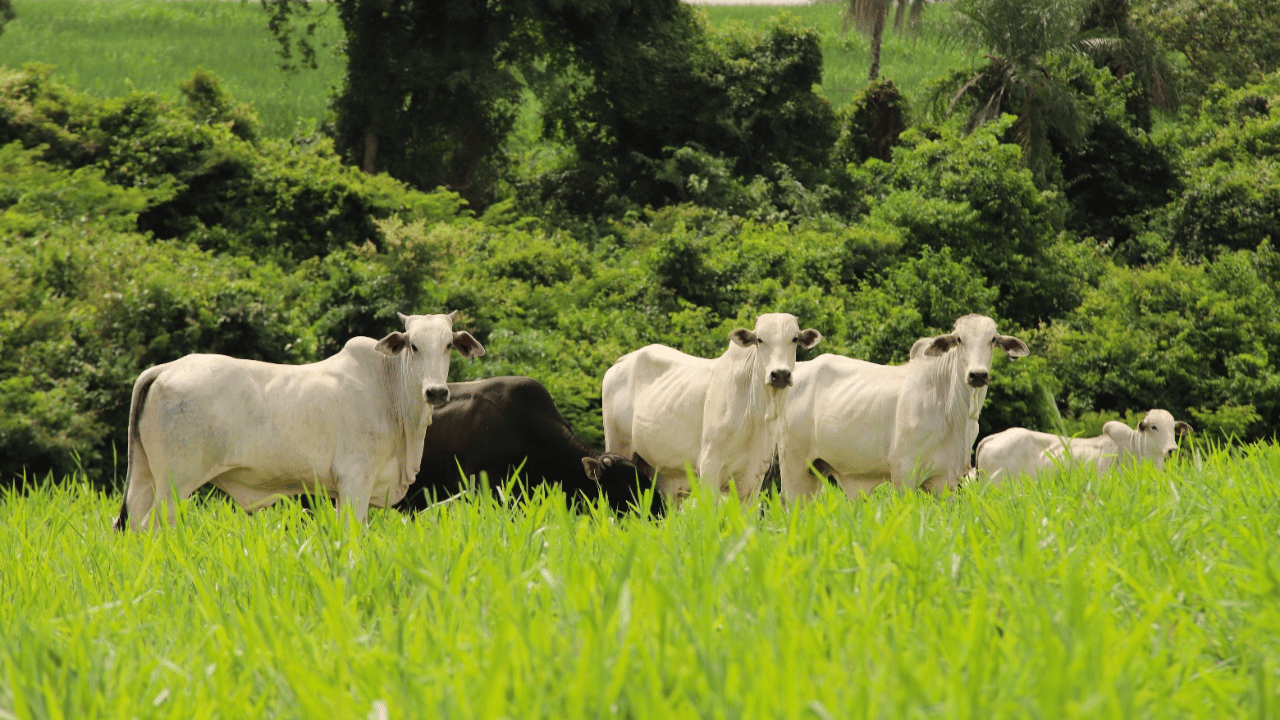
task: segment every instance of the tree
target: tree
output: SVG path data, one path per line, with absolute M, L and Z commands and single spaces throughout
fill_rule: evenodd
M 1182 55 L 1188 68 L 1181 79 L 1184 92 L 1193 99 L 1198 98 L 1213 83 L 1223 83 L 1233 88 L 1260 81 L 1266 75 L 1280 68 L 1280 17 L 1272 0 L 1138 0 L 1134 15 L 1166 46 Z
M 553 3 L 542 0 L 442 0 L 411 4 L 400 0 L 329 0 L 344 25 L 348 73 L 333 103 L 335 146 L 347 162 L 392 175 L 425 190 L 444 184 L 480 208 L 494 199 L 494 185 L 504 172 L 503 146 L 528 90 L 539 98 L 544 135 L 573 149 L 572 162 L 550 171 L 541 190 L 575 212 L 679 201 L 680 192 L 657 177 L 676 153 L 696 151 L 740 177 L 766 176 L 776 183 L 785 176 L 812 185 L 837 132 L 833 110 L 812 88 L 821 78 L 822 55 L 815 32 L 782 23 L 762 32 L 709 33 L 689 8 L 676 0 L 567 0 Z M 272 12 L 271 26 L 288 60 L 300 51 L 303 64 L 314 55 L 305 31 L 321 4 L 297 0 L 263 0 Z
M 849 0 L 843 14 L 842 33 L 852 24 L 859 30 L 871 36 L 871 62 L 868 79 L 873 82 L 879 78 L 881 49 L 884 29 L 893 0 Z M 925 0 L 898 0 L 893 29 L 896 33 L 902 31 L 908 5 L 910 5 L 910 26 L 917 28 Z
M 1095 32 L 1114 37 L 1119 41 L 1112 49 L 1102 51 L 1093 58 L 1099 66 L 1108 68 L 1117 79 L 1134 76 L 1141 91 L 1131 96 L 1126 104 L 1126 113 L 1144 130 L 1150 130 L 1153 124 L 1152 109 L 1173 113 L 1178 108 L 1180 100 L 1174 81 L 1174 70 L 1153 34 L 1141 23 L 1133 21 L 1131 0 L 1093 0 L 1087 10 L 1081 25 L 1082 32 Z
M 1018 116 L 1012 128 L 1014 138 L 1023 147 L 1025 162 L 1042 182 L 1051 158 L 1050 132 L 1072 146 L 1084 138 L 1089 122 L 1076 101 L 1074 92 L 1051 67 L 1073 55 L 1093 55 L 1117 47 L 1115 40 L 1095 32 L 1081 32 L 1081 23 L 1089 0 L 962 0 L 955 7 L 965 20 L 960 32 L 990 51 L 986 65 L 957 77 L 964 81 L 949 100 L 948 112 L 963 102 L 970 109 L 964 126 L 965 132 L 1008 113 Z M 938 92 L 949 92 L 944 85 Z

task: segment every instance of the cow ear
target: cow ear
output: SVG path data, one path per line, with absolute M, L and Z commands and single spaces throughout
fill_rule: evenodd
M 1192 427 L 1187 423 L 1183 421 L 1177 421 L 1175 424 L 1175 434 L 1180 436 L 1188 434 L 1192 432 Z
M 1003 335 L 997 335 L 995 339 L 996 344 L 1004 350 L 1008 357 L 1013 358 L 1026 357 L 1029 353 L 1029 347 L 1021 340 L 1013 336 Z
M 453 345 L 464 358 L 474 358 L 485 354 L 485 347 L 469 333 L 465 331 L 458 331 L 453 334 Z
M 1139 422 L 1137 426 L 1137 430 L 1145 432 L 1149 429 L 1148 423 L 1144 420 Z
M 930 337 L 925 337 L 917 340 L 912 346 L 909 352 L 909 359 L 914 359 L 923 354 L 925 350 L 934 339 Z
M 757 339 L 757 335 L 753 331 L 742 328 L 737 328 L 729 334 L 730 340 L 736 344 L 743 347 L 748 347 L 756 343 Z
M 1107 436 L 1120 447 L 1128 447 L 1129 443 L 1134 431 L 1123 423 L 1118 421 L 1110 421 L 1105 423 L 1102 429 L 1103 434 Z
M 375 349 L 389 356 L 394 356 L 400 353 L 410 344 L 409 337 L 404 333 L 396 331 L 390 334 L 379 341 L 375 347 Z
M 582 462 L 586 476 L 593 481 L 599 482 L 603 474 L 604 467 L 600 461 L 593 457 L 582 457 Z
M 815 329 L 810 328 L 800 332 L 797 341 L 798 346 L 806 350 L 811 349 L 817 345 L 823 338 L 820 332 Z
M 407 322 L 410 316 L 399 312 L 397 312 L 397 316 L 402 325 L 405 325 L 407 328 Z
M 934 337 L 924 350 L 925 356 L 935 357 L 944 354 L 958 343 L 958 337 L 953 334 L 948 334 Z

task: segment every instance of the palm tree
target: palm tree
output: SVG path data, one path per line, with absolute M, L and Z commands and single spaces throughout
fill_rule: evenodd
M 841 33 L 847 32 L 848 27 L 852 25 L 871 36 L 871 65 L 868 79 L 873 82 L 879 78 L 882 38 L 887 16 L 894 0 L 849 0 L 843 15 Z M 904 17 L 910 4 L 910 27 L 917 29 L 925 0 L 897 0 L 897 8 L 894 21 L 894 32 L 902 32 Z
M 1051 152 L 1049 141 L 1051 129 L 1069 144 L 1080 142 L 1088 128 L 1088 120 L 1080 108 L 1073 90 L 1047 68 L 1053 58 L 1071 54 L 1082 54 L 1092 58 L 1119 48 L 1119 42 L 1096 31 L 1081 31 L 1081 22 L 1091 0 L 960 0 L 955 7 L 964 20 L 959 31 L 988 49 L 987 63 L 966 79 L 951 98 L 946 111 L 951 112 L 963 99 L 971 109 L 964 128 L 967 132 L 1008 112 L 1018 117 L 1012 128 L 1016 141 L 1023 146 L 1026 163 L 1042 180 Z

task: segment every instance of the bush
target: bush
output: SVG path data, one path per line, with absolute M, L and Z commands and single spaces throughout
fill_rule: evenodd
M 341 164 L 326 140 L 307 145 L 271 140 L 255 141 L 251 114 L 224 92 L 211 74 L 200 70 L 182 88 L 191 105 L 176 106 L 156 94 L 134 93 L 121 99 L 91 100 L 51 80 L 52 67 L 29 65 L 23 71 L 0 73 L 0 145 L 16 140 L 28 148 L 41 148 L 44 161 L 71 169 L 92 166 L 102 169 L 104 180 L 125 187 L 168 191 L 137 217 L 137 229 L 163 239 L 193 241 L 205 249 L 292 263 L 354 245 L 382 242 L 375 220 L 394 216 L 435 221 L 456 217 L 462 210 L 462 200 L 454 193 L 420 194 L 385 176 L 369 176 Z
M 891 164 L 873 160 L 851 170 L 855 184 L 868 189 L 871 221 L 902 229 L 905 237 L 904 251 L 913 255 L 925 248 L 950 248 L 957 259 L 968 260 L 989 285 L 1000 291 L 995 307 L 999 315 L 1025 328 L 1064 314 L 1078 298 L 1078 285 L 1101 272 L 1091 252 L 1072 250 L 1062 234 L 1066 205 L 1057 192 L 1037 190 L 1029 170 L 1022 167 L 1019 146 L 999 142 L 1012 119 L 1007 116 L 1002 120 L 976 129 L 970 136 L 943 129 L 939 137 L 931 140 L 915 129 L 906 132 Z
M 1115 268 L 1068 318 L 1047 331 L 1048 356 L 1061 381 L 1059 400 L 1068 418 L 1086 417 L 1093 412 L 1116 414 L 1161 407 L 1200 426 L 1196 428 L 1219 436 L 1238 435 L 1242 440 L 1262 437 L 1280 424 L 1280 372 L 1275 353 L 1280 331 L 1280 256 L 1266 243 L 1257 250 L 1226 253 L 1206 265 L 1191 264 L 1177 257 L 1160 265 L 1143 269 Z

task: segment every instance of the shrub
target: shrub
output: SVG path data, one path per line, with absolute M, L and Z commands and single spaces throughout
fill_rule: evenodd
M 1280 422 L 1280 374 L 1274 349 L 1280 340 L 1280 256 L 1266 243 L 1257 250 L 1226 253 L 1206 265 L 1191 264 L 1177 257 L 1154 267 L 1139 269 L 1113 268 L 1098 288 L 1088 294 L 1080 307 L 1047 331 L 1048 356 L 1061 380 L 1060 402 L 1068 418 L 1082 417 L 1092 412 L 1117 413 L 1161 407 L 1213 434 L 1258 438 Z

